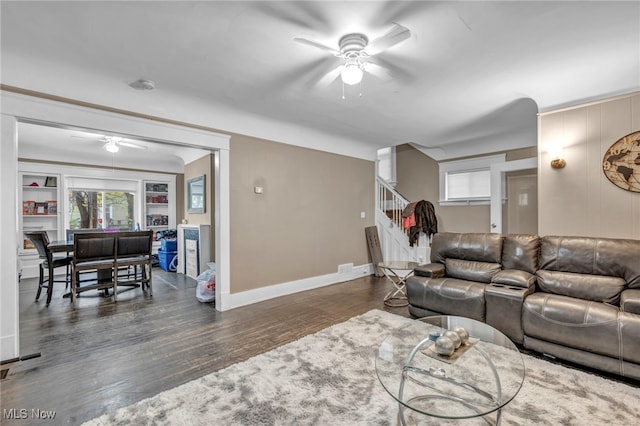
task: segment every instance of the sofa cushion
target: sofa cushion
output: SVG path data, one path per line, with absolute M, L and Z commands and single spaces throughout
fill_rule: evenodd
M 445 274 L 445 265 L 438 263 L 432 263 L 424 265 L 420 265 L 414 268 L 414 275 L 435 278 L 443 277 Z
M 541 238 L 539 269 L 618 277 L 623 278 L 627 284 L 629 288 L 640 288 L 640 240 L 578 237 L 546 236 Z
M 539 270 L 537 273 L 537 280 L 539 288 L 544 292 L 562 295 L 582 299 L 613 304 L 618 304 L 620 295 L 626 284 L 623 278 L 566 272 Z
M 451 258 L 474 261 L 497 263 L 501 262 L 502 246 L 502 236 L 494 233 L 437 233 L 432 237 L 431 252 L 431 261 L 437 263 L 444 263 L 446 258 Z
M 411 305 L 431 311 L 451 315 L 463 316 L 485 322 L 485 302 L 484 293 L 487 285 L 475 282 L 450 278 L 431 278 L 412 276 L 407 279 L 406 287 L 408 300 Z
M 491 283 L 522 288 L 528 288 L 534 285 L 536 281 L 536 276 L 533 274 L 525 271 L 513 269 L 509 269 L 507 270 L 502 270 L 496 273 L 492 278 Z
M 537 235 L 525 234 L 510 234 L 504 237 L 502 256 L 502 269 L 513 269 L 522 270 L 534 274 L 538 268 L 538 258 L 540 246 L 540 239 Z
M 498 263 L 492 263 L 472 261 L 449 258 L 445 260 L 446 276 L 459 279 L 486 283 L 490 283 L 492 278 L 497 272 L 501 270 L 501 265 Z
M 569 347 L 617 358 L 620 350 L 620 340 L 618 326 L 618 308 L 602 303 L 572 298 L 565 296 L 536 292 L 526 297 L 523 305 L 522 318 L 522 324 L 525 335 Z
M 621 341 L 621 346 L 622 356 L 625 361 L 633 362 L 640 365 L 640 339 L 639 335 L 640 325 L 640 315 L 628 312 L 621 312 L 619 316 L 619 322 Z
M 620 307 L 621 311 L 636 314 L 640 314 L 640 290 L 634 289 L 629 289 L 621 292 Z

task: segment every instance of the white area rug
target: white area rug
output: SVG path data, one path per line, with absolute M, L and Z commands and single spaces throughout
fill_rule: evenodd
M 403 326 L 409 319 L 374 309 L 365 314 L 227 368 L 203 377 L 88 422 L 84 425 L 380 425 L 395 425 L 397 421 L 397 405 L 378 382 L 375 371 L 375 358 L 379 345 L 391 329 Z M 525 355 L 526 379 L 520 393 L 502 412 L 502 425 L 636 425 L 640 420 L 640 389 Z M 441 419 L 423 418 L 420 423 L 438 425 L 444 424 Z M 471 425 L 468 420 L 454 424 Z

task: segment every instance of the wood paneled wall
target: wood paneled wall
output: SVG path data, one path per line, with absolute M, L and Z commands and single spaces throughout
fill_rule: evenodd
M 539 233 L 543 235 L 572 235 L 640 239 L 640 193 L 626 191 L 612 184 L 602 172 L 603 157 L 608 148 L 621 137 L 640 129 L 640 92 L 572 108 L 539 114 Z M 560 170 L 551 168 L 549 151 L 554 144 L 562 144 L 566 166 Z

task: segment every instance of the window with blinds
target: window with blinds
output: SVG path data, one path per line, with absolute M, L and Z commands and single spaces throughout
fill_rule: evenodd
M 489 204 L 491 196 L 491 165 L 505 162 L 505 154 L 498 155 L 472 158 L 463 160 L 451 161 L 439 163 L 439 179 L 440 199 L 439 201 L 441 205 L 452 204 Z
M 446 192 L 445 199 L 450 200 L 487 199 L 489 199 L 491 194 L 490 187 L 490 169 L 482 170 L 460 172 L 450 172 L 446 174 L 446 184 L 445 188 Z

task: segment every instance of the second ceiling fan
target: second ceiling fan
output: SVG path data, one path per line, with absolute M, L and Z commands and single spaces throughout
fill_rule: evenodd
M 105 142 L 103 148 L 109 152 L 114 153 L 118 152 L 121 146 L 144 150 L 148 147 L 129 142 L 120 137 L 114 136 L 106 136 L 99 141 Z

